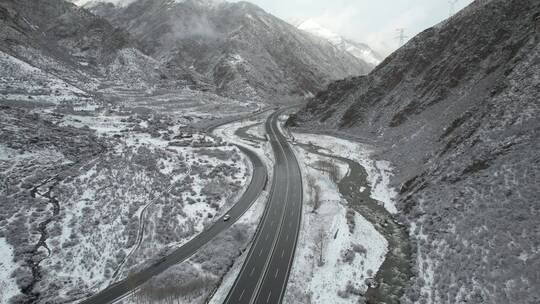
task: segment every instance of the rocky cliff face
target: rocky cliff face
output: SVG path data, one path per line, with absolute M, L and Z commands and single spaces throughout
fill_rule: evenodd
M 408 303 L 532 303 L 539 302 L 540 294 L 533 286 L 539 283 L 537 270 L 540 264 L 539 176 L 540 124 L 540 2 L 533 0 L 479 0 L 448 20 L 420 34 L 388 58 L 369 75 L 332 83 L 327 90 L 319 94 L 288 123 L 306 128 L 332 129 L 344 135 L 377 143 L 381 157 L 392 160 L 396 168 L 394 182 L 400 190 L 399 203 L 404 218 L 410 225 L 411 240 L 418 250 L 413 260 L 417 274 L 404 301 Z
M 335 47 L 328 42 L 318 39 L 267 13 L 260 8 L 247 2 L 231 3 L 223 1 L 189 0 L 183 1 L 161 0 L 138 0 L 128 5 L 122 6 L 105 3 L 91 3 L 86 6 L 94 13 L 104 17 L 116 26 L 124 28 L 141 42 L 146 52 L 173 70 L 182 69 L 196 80 L 210 85 L 217 91 L 225 95 L 239 98 L 269 100 L 280 100 L 284 97 L 309 95 L 322 89 L 331 81 L 354 75 L 363 75 L 371 69 L 370 65 Z

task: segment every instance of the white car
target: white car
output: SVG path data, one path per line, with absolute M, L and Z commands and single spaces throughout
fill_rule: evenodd
M 225 221 L 225 222 L 230 220 L 231 216 L 228 214 L 227 214 L 223 217 L 223 221 Z

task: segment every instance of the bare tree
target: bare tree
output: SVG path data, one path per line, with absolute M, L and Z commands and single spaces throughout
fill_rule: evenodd
M 315 237 L 315 250 L 318 256 L 318 266 L 320 267 L 324 265 L 324 249 L 326 237 L 326 233 L 322 227 L 317 231 L 317 233 Z
M 331 181 L 336 184 L 339 183 L 340 179 L 340 171 L 335 159 L 331 158 L 333 159 L 318 161 L 316 163 L 317 168 L 314 168 L 323 172 L 327 173 Z
M 321 204 L 320 193 L 321 193 L 321 189 L 320 187 L 313 178 L 308 178 L 308 190 L 309 188 L 312 195 L 312 204 L 313 206 L 312 213 L 316 213 Z
M 332 182 L 336 184 L 339 183 L 340 179 L 340 171 L 335 159 L 331 159 L 328 163 L 327 161 L 328 166 L 327 168 L 329 176 Z

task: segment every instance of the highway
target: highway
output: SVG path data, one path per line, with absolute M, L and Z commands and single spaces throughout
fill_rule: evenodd
M 272 114 L 264 124 L 275 156 L 275 160 L 273 181 L 269 199 L 249 253 L 235 282 L 224 303 L 238 304 L 247 303 L 281 303 L 286 287 L 295 252 L 301 220 L 302 200 L 302 180 L 299 166 L 293 151 L 285 137 L 278 128 L 278 116 L 285 111 L 281 110 Z M 159 260 L 147 268 L 125 279 L 114 284 L 81 302 L 83 304 L 101 304 L 114 302 L 124 297 L 155 276 L 163 272 L 172 266 L 185 261 L 211 240 L 234 224 L 252 205 L 266 186 L 268 174 L 265 166 L 260 158 L 251 150 L 238 146 L 250 159 L 253 164 L 254 172 L 250 185 L 240 200 L 229 210 L 230 220 L 226 221 L 221 218 L 213 225 L 190 241 L 169 255 Z M 221 125 L 232 122 L 226 121 L 210 127 L 209 131 Z
M 253 165 L 253 176 L 249 185 L 242 197 L 228 212 L 230 218 L 227 222 L 220 218 L 210 227 L 179 248 L 169 255 L 159 260 L 155 263 L 147 268 L 127 278 L 112 285 L 100 292 L 79 303 L 86 304 L 98 304 L 111 303 L 122 298 L 146 282 L 153 277 L 163 272 L 169 268 L 188 259 L 207 243 L 234 224 L 254 203 L 266 186 L 268 179 L 267 169 L 260 158 L 251 150 L 238 146 L 249 158 Z
M 302 199 L 302 181 L 300 169 L 296 158 L 284 135 L 280 131 L 278 127 L 278 119 L 283 110 L 272 113 L 266 123 L 265 127 L 275 155 L 275 162 L 273 182 L 269 200 L 252 245 L 245 262 L 225 301 L 226 304 L 281 303 L 284 295 L 295 252 L 301 221 Z

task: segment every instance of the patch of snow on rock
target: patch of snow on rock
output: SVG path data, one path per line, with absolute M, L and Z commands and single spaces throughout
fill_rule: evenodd
M 12 272 L 16 270 L 17 266 L 13 260 L 14 256 L 13 247 L 6 242 L 5 238 L 0 238 L 0 303 L 8 303 L 10 298 L 18 294 L 19 292 L 17 285 L 14 280 L 10 278 Z

